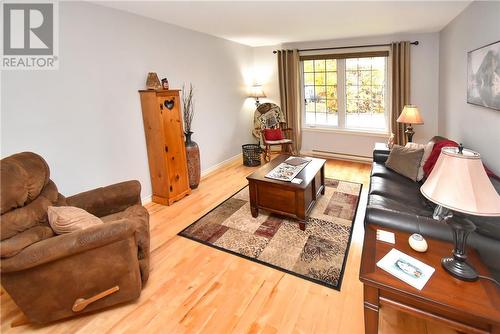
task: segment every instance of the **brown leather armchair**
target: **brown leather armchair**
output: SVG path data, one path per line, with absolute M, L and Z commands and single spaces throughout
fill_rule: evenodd
M 67 198 L 58 193 L 57 187 L 50 179 L 49 167 L 42 157 L 30 152 L 24 152 L 1 159 L 1 172 L 0 265 L 2 286 L 32 323 L 44 323 L 96 310 L 138 298 L 148 278 L 149 268 L 149 216 L 147 210 L 140 205 L 140 182 L 129 181 L 89 191 Z M 62 205 L 80 207 L 102 219 L 105 223 L 72 233 L 55 235 L 47 221 L 47 207 Z

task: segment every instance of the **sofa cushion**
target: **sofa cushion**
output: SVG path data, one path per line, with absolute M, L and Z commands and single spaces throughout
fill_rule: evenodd
M 417 181 L 420 164 L 424 152 L 424 148 L 419 148 L 403 147 L 398 145 L 394 145 L 392 149 L 386 162 L 386 166 L 391 169 L 404 176 L 405 176 L 414 181 Z
M 103 223 L 102 220 L 80 208 L 68 206 L 55 207 L 49 206 L 47 210 L 50 225 L 56 234 L 60 234 L 69 233 L 88 228 Z
M 411 185 L 416 186 L 415 182 L 412 181 L 407 178 L 388 168 L 383 164 L 377 163 L 373 163 L 372 168 L 371 176 L 376 176 L 404 183 Z
M 417 179 L 415 180 L 420 181 L 424 178 L 425 174 L 423 168 L 431 153 L 433 148 L 434 144 L 431 140 L 426 144 L 421 144 L 409 142 L 404 146 L 407 147 L 415 149 L 423 149 L 424 151 L 423 155 L 421 159 L 418 171 Z
M 404 212 L 408 214 L 416 215 L 424 217 L 432 218 L 433 209 L 430 205 L 426 205 L 424 201 L 403 201 L 399 199 L 392 198 L 382 195 L 374 194 L 370 194 L 368 201 L 368 206 L 375 208 L 379 208 L 399 212 Z
M 263 132 L 264 137 L 266 140 L 267 141 L 275 141 L 284 139 L 284 137 L 283 133 L 281 129 L 277 128 L 278 129 L 264 129 Z

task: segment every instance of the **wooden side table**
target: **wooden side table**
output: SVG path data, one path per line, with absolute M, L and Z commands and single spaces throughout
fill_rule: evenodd
M 390 149 L 387 144 L 388 143 L 380 142 L 376 142 L 374 145 L 374 151 L 377 152 L 389 154 L 390 153 Z
M 408 244 L 409 234 L 383 227 L 366 225 L 360 272 L 360 279 L 364 285 L 364 308 L 365 330 L 366 334 L 378 333 L 378 326 L 379 308 L 384 307 L 391 307 L 424 319 L 442 322 L 447 326 L 464 333 L 491 333 L 500 334 L 500 289 L 492 282 L 481 279 L 475 282 L 467 282 L 456 279 L 447 273 L 441 266 L 440 259 L 451 254 L 453 244 L 427 238 L 429 248 L 426 253 L 419 253 L 412 250 Z M 435 272 L 421 291 L 412 287 L 376 266 L 377 262 L 393 248 L 397 249 L 435 268 Z M 471 250 L 467 260 L 475 267 L 479 274 L 489 276 L 488 270 L 481 262 L 477 253 Z M 376 229 L 384 230 L 395 233 L 396 244 L 390 244 L 376 240 Z

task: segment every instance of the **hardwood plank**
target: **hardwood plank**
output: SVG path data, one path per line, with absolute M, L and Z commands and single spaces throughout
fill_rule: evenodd
M 6 292 L 0 294 L 1 309 L 0 316 L 2 333 L 108 333 L 345 333 L 362 333 L 364 329 L 362 284 L 358 280 L 360 255 L 363 238 L 363 221 L 371 165 L 367 164 L 328 159 L 325 171 L 326 176 L 344 180 L 363 183 L 364 187 L 355 225 L 342 287 L 340 292 L 203 245 L 175 235 L 180 231 L 247 184 L 245 177 L 255 170 L 236 161 L 210 174 L 191 195 L 168 207 L 153 203 L 145 205 L 150 213 L 151 239 L 151 271 L 150 280 L 137 301 L 115 307 L 93 314 L 82 316 L 40 327 L 31 325 L 11 328 L 9 323 L 22 314 Z M 381 333 L 450 333 L 454 332 L 389 309 L 382 309 L 381 314 Z

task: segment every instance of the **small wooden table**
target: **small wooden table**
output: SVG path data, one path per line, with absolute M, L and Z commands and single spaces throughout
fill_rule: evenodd
M 269 162 L 247 177 L 249 183 L 249 187 L 251 211 L 253 217 L 257 217 L 260 208 L 276 213 L 292 217 L 300 220 L 299 225 L 303 231 L 305 228 L 305 222 L 317 199 L 320 195 L 324 194 L 325 189 L 324 180 L 324 167 L 326 160 L 322 159 L 314 158 L 306 166 L 296 177 L 303 180 L 302 184 L 298 184 L 266 178 L 265 175 L 289 157 L 288 155 L 280 155 Z
M 450 256 L 453 247 L 451 243 L 426 238 L 429 246 L 427 253 L 419 253 L 411 249 L 408 244 L 409 234 L 383 227 L 370 225 L 365 228 L 365 233 L 360 272 L 360 279 L 364 284 L 364 307 L 365 333 L 378 333 L 378 324 L 379 308 L 386 306 L 429 320 L 438 321 L 460 332 L 469 333 L 500 333 L 500 289 L 492 282 L 482 279 L 475 282 L 467 282 L 459 280 L 448 274 L 441 266 L 441 257 Z M 421 291 L 414 288 L 376 266 L 377 262 L 389 252 L 393 247 L 435 268 L 435 272 Z M 490 276 L 488 270 L 481 262 L 477 253 L 471 250 L 468 254 L 468 261 L 475 267 L 479 274 Z M 395 233 L 395 245 L 376 240 L 376 228 Z

